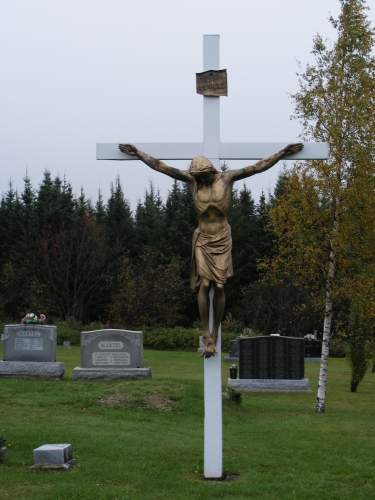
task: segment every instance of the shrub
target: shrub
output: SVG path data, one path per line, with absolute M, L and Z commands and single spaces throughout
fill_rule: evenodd
M 61 345 L 65 341 L 69 341 L 73 345 L 80 345 L 80 335 L 81 331 L 79 330 L 73 329 L 67 326 L 63 326 L 57 325 L 57 344 Z
M 176 328 L 153 328 L 145 327 L 143 330 L 143 339 L 144 347 L 147 348 L 159 350 L 177 350 L 194 351 L 198 349 L 199 345 L 199 337 L 202 333 L 201 331 L 196 329 Z M 222 335 L 222 351 L 229 351 L 229 344 L 231 340 L 235 339 L 237 335 L 234 333 L 224 332 Z
M 344 358 L 346 355 L 343 345 L 341 341 L 342 340 L 334 339 L 330 341 L 330 344 L 329 357 L 338 358 Z

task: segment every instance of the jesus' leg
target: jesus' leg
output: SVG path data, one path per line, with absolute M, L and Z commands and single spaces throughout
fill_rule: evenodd
M 219 329 L 222 317 L 224 311 L 225 303 L 224 284 L 214 283 L 214 294 L 213 303 L 214 311 L 213 322 L 212 339 L 216 347 L 217 342 Z
M 202 325 L 203 331 L 203 341 L 205 348 L 201 356 L 207 358 L 217 355 L 216 347 L 209 330 L 209 310 L 210 302 L 209 293 L 211 282 L 207 279 L 201 277 L 201 283 L 198 295 L 198 303 Z

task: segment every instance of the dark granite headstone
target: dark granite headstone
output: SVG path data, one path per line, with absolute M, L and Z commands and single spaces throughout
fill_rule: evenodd
M 270 379 L 299 380 L 304 378 L 304 339 L 289 337 L 263 336 L 262 337 L 244 338 L 239 340 L 240 379 Z
M 319 358 L 321 357 L 322 347 L 322 343 L 321 341 L 313 340 L 305 340 L 305 357 L 308 358 Z
M 22 324 L 20 325 L 5 325 L 4 330 L 4 350 L 3 361 L 46 362 L 56 362 L 57 330 L 55 326 L 34 324 L 28 325 Z
M 81 333 L 81 368 L 143 368 L 143 336 L 141 331 L 133 331 L 109 329 Z

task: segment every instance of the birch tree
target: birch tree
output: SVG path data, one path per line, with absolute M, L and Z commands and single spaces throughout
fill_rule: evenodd
M 367 265 L 373 266 L 374 244 L 374 220 L 369 207 L 373 205 L 374 191 L 366 188 L 365 199 L 362 192 L 364 179 L 373 186 L 375 167 L 375 64 L 372 52 L 374 45 L 374 33 L 366 16 L 367 7 L 362 0 L 340 0 L 341 12 L 338 19 L 329 19 L 337 33 L 337 40 L 329 47 L 319 34 L 314 39 L 312 52 L 316 62 L 299 75 L 299 91 L 292 96 L 295 106 L 295 117 L 301 121 L 304 140 L 328 141 L 330 148 L 330 158 L 326 161 L 312 161 L 296 165 L 282 200 L 274 209 L 271 217 L 274 231 L 279 235 L 278 254 L 273 263 L 269 265 L 268 272 L 276 274 L 282 267 L 297 282 L 303 281 L 310 285 L 312 298 L 316 304 L 324 309 L 323 344 L 316 407 L 316 413 L 322 413 L 325 409 L 329 347 L 332 334 L 332 322 L 335 302 L 360 272 L 365 258 Z M 321 293 L 324 285 L 324 297 Z

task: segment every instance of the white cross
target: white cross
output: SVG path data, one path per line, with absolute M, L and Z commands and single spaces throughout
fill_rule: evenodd
M 204 156 L 212 161 L 218 171 L 220 168 L 220 160 L 258 160 L 274 154 L 284 148 L 288 144 L 284 143 L 230 143 L 220 142 L 220 97 L 203 97 L 203 143 L 134 143 L 136 147 L 150 156 L 162 160 L 189 160 L 198 156 Z M 204 390 L 205 410 L 204 433 L 204 478 L 219 478 L 223 477 L 222 458 L 222 393 L 221 370 L 221 328 L 220 328 L 217 346 L 219 355 L 204 360 Z M 203 71 L 220 70 L 219 57 L 219 35 L 203 35 Z M 328 157 L 328 143 L 306 143 L 301 152 L 282 158 L 290 160 L 324 159 Z M 97 160 L 129 160 L 134 161 L 135 157 L 122 153 L 118 148 L 118 143 L 97 143 Z M 213 291 L 211 288 L 210 296 L 211 300 L 210 311 L 210 331 L 213 324 L 213 309 L 212 305 Z

